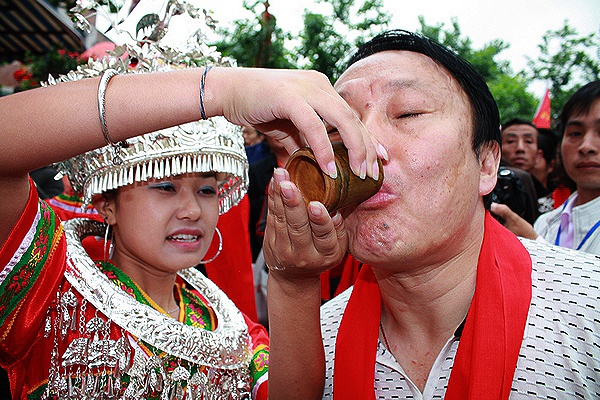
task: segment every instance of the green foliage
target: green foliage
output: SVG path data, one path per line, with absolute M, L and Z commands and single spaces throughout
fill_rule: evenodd
M 427 25 L 423 16 L 419 16 L 419 22 L 421 26 L 420 31 L 423 35 L 430 38 L 447 47 L 472 64 L 476 71 L 482 75 L 487 82 L 494 79 L 499 75 L 510 74 L 509 62 L 505 61 L 496 61 L 495 57 L 510 46 L 498 38 L 487 43 L 480 49 L 473 49 L 471 38 L 463 37 L 457 18 L 451 18 L 452 27 L 449 29 L 444 29 L 444 24 L 440 22 L 437 26 Z
M 256 10 L 261 2 L 250 5 L 244 0 L 244 7 L 255 13 L 256 17 L 252 20 L 248 19 L 234 21 L 234 29 L 225 28 L 219 29 L 218 33 L 222 36 L 222 40 L 216 43 L 217 50 L 224 56 L 228 56 L 234 58 L 240 66 L 251 67 L 292 68 L 296 67 L 296 58 L 285 48 L 285 40 L 290 39 L 290 35 L 277 26 L 276 17 L 269 13 L 267 8 L 259 15 Z
M 314 69 L 323 73 L 333 80 L 339 76 L 343 67 L 342 64 L 351 47 L 350 43 L 346 42 L 344 36 L 340 35 L 334 28 L 332 18 L 318 14 L 309 12 L 305 12 L 304 17 L 304 29 L 300 35 L 301 40 L 301 44 L 297 49 L 297 53 L 304 57 L 306 69 Z
M 343 71 L 346 60 L 353 49 L 364 43 L 366 38 L 372 37 L 374 33 L 385 29 L 391 20 L 391 15 L 384 12 L 382 0 L 366 0 L 356 7 L 354 0 L 319 0 L 320 2 L 329 4 L 331 8 L 329 15 L 316 14 L 306 10 L 303 17 L 304 23 L 304 29 L 300 34 L 301 44 L 295 49 L 303 58 L 302 67 L 319 71 L 328 76 L 334 82 Z
M 229 56 L 237 60 L 238 64 L 244 66 L 257 66 L 279 68 L 300 68 L 314 69 L 324 73 L 334 81 L 341 73 L 346 58 L 353 47 L 362 44 L 366 37 L 371 37 L 373 29 L 383 30 L 389 22 L 391 16 L 383 12 L 383 0 L 366 0 L 356 7 L 355 0 L 319 0 L 330 5 L 330 12 L 325 15 L 311 12 L 306 9 L 303 16 L 304 28 L 297 36 L 278 28 L 276 18 L 266 10 L 259 12 L 264 4 L 261 0 L 251 4 L 244 2 L 244 7 L 255 14 L 255 18 L 234 21 L 233 29 L 224 28 L 217 31 L 223 39 L 214 44 L 224 56 Z M 286 45 L 293 42 L 301 43 L 291 52 Z
M 588 82 L 600 79 L 600 40 L 595 33 L 580 37 L 575 29 L 570 27 L 568 21 L 564 21 L 563 27 L 557 30 L 548 30 L 542 38 L 542 42 L 538 47 L 540 51 L 539 57 L 535 60 L 528 58 L 528 65 L 531 70 L 532 77 L 550 83 L 553 118 L 558 114 L 567 100 L 579 87 Z
M 39 87 L 41 82 L 47 81 L 50 74 L 56 79 L 60 75 L 66 74 L 70 71 L 76 69 L 78 65 L 82 64 L 86 61 L 78 60 L 79 53 L 66 51 L 61 49 L 56 49 L 42 55 L 28 55 L 23 63 L 27 66 L 25 74 L 21 77 L 17 91 Z
M 504 75 L 499 75 L 493 80 L 488 82 L 488 86 L 497 103 L 500 113 L 500 121 L 505 122 L 511 119 L 516 118 L 527 120 L 531 120 L 534 113 L 538 105 L 538 101 L 533 94 L 527 91 L 527 80 L 521 75 L 514 76 Z
M 263 5 L 263 0 L 258 0 L 252 6 L 244 2 L 244 7 L 255 14 L 256 18 L 235 21 L 233 30 L 220 30 L 223 40 L 216 44 L 219 51 L 234 58 L 243 66 L 256 66 L 315 69 L 324 73 L 334 82 L 343 70 L 345 62 L 352 50 L 380 31 L 386 29 L 392 16 L 384 12 L 382 0 L 364 0 L 359 4 L 354 0 L 316 0 L 321 3 L 329 5 L 329 12 L 321 14 L 305 10 L 303 17 L 304 29 L 296 36 L 277 28 L 275 17 L 267 13 L 270 18 L 257 11 L 257 5 Z M 476 71 L 484 77 L 499 106 L 501 121 L 515 118 L 532 119 L 539 102 L 527 88 L 534 78 L 551 82 L 551 92 L 552 108 L 556 114 L 576 89 L 586 82 L 600 78 L 600 41 L 595 34 L 581 36 L 565 22 L 560 30 L 546 32 L 539 47 L 541 55 L 535 61 L 530 59 L 528 65 L 531 71 L 513 73 L 508 62 L 498 57 L 510 45 L 499 38 L 484 44 L 481 48 L 474 48 L 472 40 L 463 35 L 457 19 L 452 17 L 449 28 L 442 23 L 428 25 L 422 15 L 419 19 L 421 33 L 450 48 L 473 65 Z M 299 41 L 292 54 L 288 49 L 292 40 Z
M 470 38 L 463 37 L 456 17 L 451 19 L 452 24 L 450 29 L 444 29 L 444 24 L 430 25 L 426 24 L 424 17 L 420 16 L 419 21 L 421 26 L 420 33 L 446 46 L 471 63 L 476 71 L 484 77 L 498 105 L 501 121 L 505 121 L 516 117 L 531 121 L 537 106 L 537 100 L 527 89 L 529 81 L 523 74 L 512 75 L 509 62 L 495 59 L 501 52 L 510 46 L 500 39 L 492 40 L 479 49 L 474 49 Z

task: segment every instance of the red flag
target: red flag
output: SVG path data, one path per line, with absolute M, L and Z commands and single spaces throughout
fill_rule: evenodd
M 534 125 L 538 128 L 543 128 L 550 129 L 551 110 L 550 101 L 550 90 L 547 88 L 545 94 L 532 121 Z

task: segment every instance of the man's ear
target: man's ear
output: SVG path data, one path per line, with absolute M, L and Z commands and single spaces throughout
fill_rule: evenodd
M 489 194 L 494 188 L 496 184 L 501 155 L 500 146 L 496 141 L 481 146 L 480 157 L 479 156 L 481 168 L 480 175 L 479 195 L 482 196 Z
M 115 200 L 116 196 L 103 193 L 99 195 L 94 196 L 92 200 L 92 204 L 94 207 L 109 225 L 113 225 L 116 223 L 115 210 L 116 209 Z

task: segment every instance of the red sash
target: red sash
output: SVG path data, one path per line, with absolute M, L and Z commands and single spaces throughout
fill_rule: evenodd
M 508 399 L 524 331 L 531 299 L 531 260 L 529 254 L 516 237 L 486 213 L 483 241 L 477 268 L 475 293 L 465 322 L 446 393 L 445 400 L 486 399 Z M 334 399 L 341 400 L 354 398 L 375 399 L 374 387 L 375 359 L 378 340 L 381 309 L 381 295 L 371 267 L 365 266 L 359 274 L 341 322 L 336 343 L 334 373 Z

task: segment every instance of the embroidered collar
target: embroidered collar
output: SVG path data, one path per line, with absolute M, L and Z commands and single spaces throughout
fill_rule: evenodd
M 203 300 L 193 292 L 185 288 L 185 286 L 175 282 L 176 299 L 178 299 L 179 306 L 183 314 L 180 313 L 179 320 L 185 324 L 211 331 L 216 327 L 216 317 L 211 308 L 207 306 Z M 169 314 L 163 309 L 149 296 L 126 274 L 112 262 L 104 261 L 96 261 L 96 265 L 112 282 L 138 301 L 151 307 L 167 315 Z M 183 315 L 183 321 L 180 320 Z

